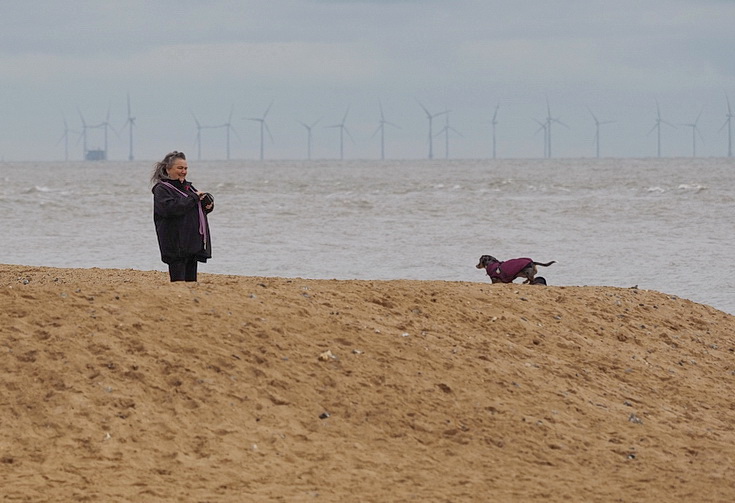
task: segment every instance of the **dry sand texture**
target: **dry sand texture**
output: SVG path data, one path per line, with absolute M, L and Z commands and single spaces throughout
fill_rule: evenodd
M 0 494 L 2 501 L 38 502 L 99 501 L 243 502 L 247 501 L 322 502 L 651 501 L 735 501 L 735 416 L 732 392 L 735 381 L 735 317 L 706 306 L 653 291 L 604 287 L 553 287 L 429 281 L 346 281 L 243 277 L 201 274 L 199 284 L 169 284 L 166 273 L 128 270 L 72 269 L 0 265 Z

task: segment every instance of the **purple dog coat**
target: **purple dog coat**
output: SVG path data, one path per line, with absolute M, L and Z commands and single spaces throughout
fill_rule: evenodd
M 501 262 L 494 262 L 487 265 L 486 270 L 491 279 L 496 279 L 503 283 L 511 283 L 522 270 L 534 263 L 531 258 L 517 258 Z

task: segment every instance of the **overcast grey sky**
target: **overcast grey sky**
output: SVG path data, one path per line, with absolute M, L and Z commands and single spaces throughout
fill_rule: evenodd
M 533 0 L 514 2 L 487 0 L 126 0 L 114 1 L 0 0 L 0 158 L 7 160 L 64 160 L 64 117 L 73 131 L 81 131 L 80 110 L 89 125 L 103 122 L 109 109 L 111 125 L 120 130 L 126 119 L 126 96 L 129 92 L 135 121 L 135 158 L 155 159 L 174 148 L 197 158 L 194 113 L 204 126 L 224 125 L 232 109 L 231 158 L 256 159 L 259 155 L 259 125 L 256 121 L 273 102 L 266 120 L 274 139 L 265 138 L 266 159 L 306 158 L 306 129 L 298 122 L 313 123 L 313 157 L 339 158 L 339 129 L 326 127 L 340 123 L 347 110 L 344 158 L 376 159 L 380 157 L 379 123 L 381 102 L 386 120 L 400 127 L 385 126 L 387 158 L 424 158 L 428 152 L 428 121 L 418 102 L 434 113 L 447 109 L 454 133 L 449 144 L 451 158 L 492 158 L 492 117 L 497 105 L 497 157 L 532 158 L 544 156 L 543 133 L 536 122 L 545 120 L 547 98 L 553 115 L 566 125 L 552 125 L 553 157 L 594 157 L 594 124 L 590 111 L 601 121 L 615 121 L 600 128 L 602 156 L 652 157 L 656 155 L 656 102 L 663 118 L 674 126 L 662 125 L 663 156 L 692 156 L 692 127 L 680 125 L 698 120 L 697 155 L 727 155 L 726 95 L 735 109 L 735 0 Z M 202 129 L 202 158 L 225 159 L 225 129 Z M 109 133 L 109 159 L 127 159 L 127 132 Z M 88 147 L 103 147 L 103 128 L 88 130 Z M 78 134 L 70 133 L 70 160 L 83 157 Z M 444 158 L 444 137 L 434 137 L 435 158 Z M 433 124 L 436 133 L 445 125 L 441 116 Z

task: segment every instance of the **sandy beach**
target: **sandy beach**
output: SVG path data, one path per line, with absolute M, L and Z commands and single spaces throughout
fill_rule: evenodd
M 735 316 L 664 293 L 633 288 L 494 285 L 483 282 L 315 280 L 201 274 L 199 283 L 169 283 L 165 272 L 110 269 L 63 269 L 0 264 L 0 494 L 5 502 L 232 502 L 261 501 L 382 502 L 577 501 L 592 502 L 731 501 L 735 499 Z

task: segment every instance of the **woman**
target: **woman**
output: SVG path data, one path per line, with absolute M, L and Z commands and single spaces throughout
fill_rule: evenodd
M 156 163 L 151 181 L 154 185 L 152 189 L 154 197 L 154 220 L 162 261 L 169 266 L 170 281 L 197 281 L 197 262 L 206 262 L 211 256 L 211 247 L 209 227 L 206 215 L 214 209 L 213 197 L 208 193 L 197 191 L 186 179 L 188 167 L 184 152 L 173 151 L 167 154 L 162 161 Z

